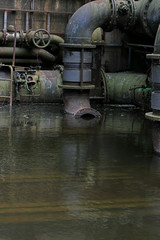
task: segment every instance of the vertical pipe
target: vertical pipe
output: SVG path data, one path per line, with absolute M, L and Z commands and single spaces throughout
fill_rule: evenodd
M 31 0 L 31 10 L 34 10 L 34 2 L 35 4 L 34 0 Z
M 3 27 L 6 31 L 7 27 L 7 10 L 5 10 L 4 13 L 4 23 Z
M 12 108 L 12 106 L 13 98 L 12 100 L 13 96 L 12 94 L 13 88 L 13 67 L 11 66 L 9 66 L 11 72 L 11 76 L 10 89 L 10 108 Z
M 30 23 L 30 28 L 34 27 L 33 26 L 33 13 L 31 13 L 30 18 L 30 22 L 29 25 Z M 34 10 L 34 0 L 31 0 L 30 7 L 31 10 Z
M 50 32 L 50 19 L 51 21 L 50 17 L 50 13 L 47 13 L 47 31 Z
M 15 27 L 14 41 L 13 55 L 13 59 L 12 64 L 13 68 L 15 65 L 15 58 L 16 44 L 16 37 L 17 31 Z
M 30 30 L 29 29 L 29 12 L 26 12 L 26 31 Z

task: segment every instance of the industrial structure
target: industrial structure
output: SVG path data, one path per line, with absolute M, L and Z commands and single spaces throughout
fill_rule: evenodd
M 89 100 L 94 99 L 102 103 L 134 104 L 139 106 L 143 109 L 150 109 L 151 102 L 152 113 L 147 113 L 145 117 L 158 122 L 160 118 L 159 110 L 160 112 L 160 76 L 160 1 L 158 0 L 98 0 L 94 1 L 70 0 L 58 0 L 54 1 L 46 0 L 26 0 L 16 1 L 5 0 L 0 10 L 1 17 L 0 32 L 0 101 L 4 102 L 10 99 L 10 106 L 13 102 L 39 102 L 43 103 L 64 101 L 64 111 L 76 117 L 80 117 L 87 114 L 100 118 L 100 113 L 95 109 L 91 108 Z

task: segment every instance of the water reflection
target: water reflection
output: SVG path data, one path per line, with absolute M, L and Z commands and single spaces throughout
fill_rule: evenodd
M 159 226 L 160 195 L 159 180 L 159 155 L 152 155 L 151 123 L 145 120 L 141 112 L 134 111 L 110 110 L 102 111 L 103 117 L 101 121 L 86 121 L 82 119 L 75 120 L 62 115 L 61 106 L 47 105 L 22 105 L 13 107 L 11 124 L 7 108 L 0 108 L 0 137 L 1 141 L 0 160 L 1 165 L 0 172 L 0 238 L 6 240 L 10 239 L 17 240 L 41 239 L 71 240 L 77 238 L 77 240 L 112 239 L 124 240 L 129 238 L 133 240 L 142 239 L 159 239 L 160 235 Z
M 153 147 L 155 152 L 160 153 L 160 122 L 154 121 L 156 122 L 152 122 L 152 135 Z

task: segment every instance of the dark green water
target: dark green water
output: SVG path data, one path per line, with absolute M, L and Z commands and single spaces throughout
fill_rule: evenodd
M 61 106 L 47 105 L 14 106 L 11 119 L 7 107 L 0 108 L 0 240 L 101 240 L 160 240 L 160 158 L 153 153 L 151 137 L 151 123 L 144 119 L 143 113 L 134 111 L 107 110 L 102 111 L 103 119 L 99 122 L 69 119 L 63 115 Z

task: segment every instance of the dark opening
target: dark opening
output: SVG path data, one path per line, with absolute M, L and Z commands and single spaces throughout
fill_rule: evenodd
M 90 120 L 95 118 L 95 116 L 93 114 L 87 113 L 85 114 L 81 115 L 83 116 L 78 116 L 81 118 L 85 120 Z

